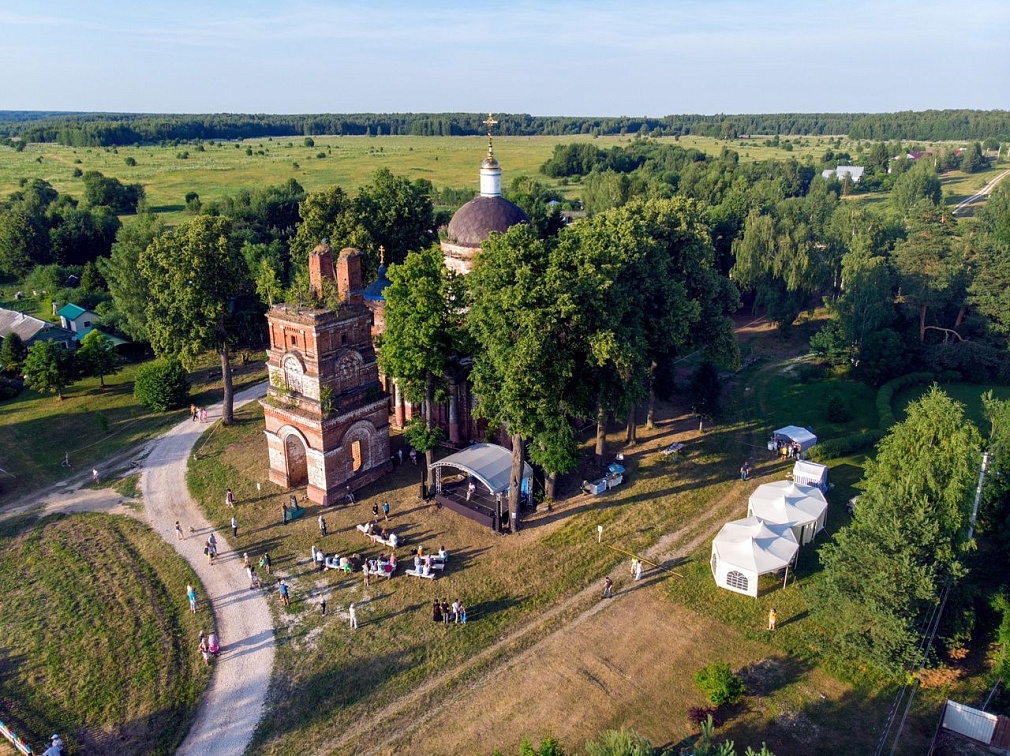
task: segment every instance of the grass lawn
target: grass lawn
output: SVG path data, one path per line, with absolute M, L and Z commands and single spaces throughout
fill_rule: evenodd
M 6 649 L 0 688 L 2 717 L 37 749 L 52 732 L 60 732 L 73 752 L 171 754 L 183 738 L 209 676 L 196 650 L 198 633 L 212 630 L 212 618 L 205 612 L 190 614 L 186 597 L 187 582 L 199 586 L 194 572 L 159 537 L 133 520 L 96 514 L 46 518 L 40 521 L 10 520 L 0 523 L 0 586 L 5 611 L 0 612 L 0 629 Z
M 107 459 L 158 434 L 183 417 L 189 408 L 164 414 L 151 412 L 140 406 L 133 397 L 133 383 L 140 364 L 129 364 L 115 375 L 106 377 L 106 388 L 100 388 L 98 378 L 85 379 L 65 390 L 62 402 L 54 395 L 25 390 L 17 397 L 0 404 L 0 466 L 8 474 L 0 476 L 0 506 L 101 464 Z M 221 380 L 214 377 L 213 361 L 208 357 L 208 366 L 197 370 L 191 377 L 193 401 L 202 406 L 221 400 Z M 247 365 L 236 365 L 235 381 L 236 389 L 265 379 L 265 366 L 255 356 Z M 63 467 L 64 454 L 69 451 L 72 468 Z
M 815 669 L 822 661 L 822 639 L 807 617 L 804 592 L 815 566 L 813 556 L 801 565 L 800 581 L 777 595 L 784 627 L 769 649 L 763 628 L 767 599 L 755 601 L 715 589 L 708 571 L 708 514 L 716 512 L 717 524 L 745 513 L 747 489 L 736 480 L 741 454 L 753 454 L 758 475 L 770 481 L 783 475 L 785 466 L 749 448 L 743 439 L 760 438 L 776 423 L 766 419 L 720 425 L 700 437 L 691 431 L 693 420 L 681 417 L 675 426 L 689 442 L 685 460 L 674 461 L 657 454 L 656 447 L 674 436 L 674 422 L 666 419 L 654 433 L 644 433 L 645 447 L 628 455 L 629 484 L 595 500 L 580 496 L 562 502 L 554 513 L 534 515 L 518 536 L 499 537 L 452 513 L 433 509 L 416 500 L 417 469 L 408 463 L 359 495 L 357 505 L 328 509 L 311 506 L 305 518 L 281 527 L 278 509 L 288 493 L 266 482 L 266 453 L 260 408 L 247 406 L 239 414 L 240 424 L 212 434 L 190 466 L 189 486 L 214 522 L 224 530 L 232 513 L 223 505 L 225 488 L 231 486 L 238 496 L 239 549 L 254 559 L 269 549 L 276 571 L 291 583 L 295 599 L 289 609 L 274 603 L 280 651 L 269 706 L 251 752 L 277 755 L 298 748 L 348 754 L 383 736 L 404 747 L 415 736 L 390 734 L 398 720 L 368 722 L 383 707 L 405 699 L 428 680 L 440 680 L 439 697 L 459 695 L 467 708 L 471 688 L 502 661 L 527 649 L 593 607 L 597 580 L 627 557 L 596 543 L 596 526 L 602 523 L 608 543 L 638 554 L 672 532 L 698 547 L 686 564 L 676 567 L 686 578 L 669 580 L 667 599 L 700 615 L 689 624 L 702 646 L 688 651 L 676 667 L 656 667 L 646 685 L 664 687 L 664 709 L 638 712 L 636 718 L 654 722 L 653 738 L 683 739 L 686 708 L 701 703 L 690 679 L 698 660 L 723 649 L 726 656 L 764 680 L 766 659 L 793 653 L 793 660 L 769 662 L 783 677 L 769 706 L 765 696 L 749 700 L 725 733 L 757 746 L 766 727 L 787 738 L 789 723 L 814 722 L 829 754 L 850 743 L 853 718 L 860 717 L 859 745 L 871 744 L 889 703 L 874 689 L 854 689 Z M 443 544 L 452 554 L 447 573 L 434 583 L 401 576 L 365 587 L 361 576 L 313 572 L 308 562 L 312 544 L 332 553 L 376 556 L 380 550 L 353 528 L 370 517 L 371 504 L 392 503 L 392 527 L 406 539 L 400 558 L 419 543 L 432 550 Z M 512 746 L 515 726 L 487 736 L 487 717 L 510 716 L 505 702 L 500 710 L 448 716 L 472 752 Z M 576 686 L 564 725 L 570 747 L 614 724 L 608 710 L 585 706 Z M 470 623 L 464 629 L 431 623 L 430 604 L 434 598 L 462 599 L 469 608 Z M 833 502 L 846 495 L 859 475 L 861 458 L 838 461 Z M 768 365 L 758 376 L 767 386 L 794 385 L 789 376 Z M 815 397 L 823 388 L 801 383 L 803 393 L 773 405 L 782 414 L 799 399 Z M 559 632 L 559 649 L 586 646 L 582 631 Z M 537 618 L 572 599 L 576 602 L 540 629 Z M 345 609 L 351 601 L 357 604 L 360 629 L 350 632 Z M 875 425 L 877 419 L 862 409 L 849 426 Z M 646 613 L 658 622 L 671 611 L 653 603 Z M 320 539 L 315 518 L 323 512 L 330 534 Z M 530 719 L 524 731 L 535 734 L 547 723 Z M 819 423 L 817 413 L 788 421 Z M 319 599 L 327 598 L 328 616 L 320 616 Z M 619 635 L 600 641 L 604 647 L 621 642 Z M 528 639 L 521 631 L 531 625 L 539 629 Z M 859 389 L 831 376 L 856 395 Z M 540 712 L 552 722 L 558 710 Z M 710 647 L 706 637 L 725 641 Z M 571 477 L 587 477 L 589 468 Z M 841 518 L 828 518 L 835 529 Z
M 982 395 L 991 390 L 996 398 L 1002 400 L 1010 399 L 1010 386 L 1000 386 L 989 384 L 955 383 L 946 383 L 938 385 L 947 395 L 964 405 L 967 418 L 987 437 L 990 423 L 986 420 L 981 399 Z M 919 398 L 930 390 L 930 386 L 919 385 L 907 387 L 897 392 L 893 399 L 896 420 L 904 420 L 907 415 L 907 407 L 910 402 Z

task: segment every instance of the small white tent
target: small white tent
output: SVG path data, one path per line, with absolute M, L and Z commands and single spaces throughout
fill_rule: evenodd
M 732 591 L 756 597 L 758 593 L 758 579 L 760 575 L 773 573 L 789 566 L 797 553 L 799 546 L 790 528 L 784 525 L 769 524 L 756 517 L 726 523 L 714 540 L 712 545 L 711 566 L 717 585 Z
M 748 516 L 758 517 L 766 522 L 789 526 L 798 544 L 805 544 L 813 541 L 817 533 L 824 528 L 828 504 L 822 492 L 817 487 L 798 485 L 792 481 L 780 481 L 761 485 L 750 496 L 748 506 Z
M 794 482 L 799 485 L 812 486 L 816 487 L 825 493 L 828 486 L 827 480 L 828 474 L 828 466 L 809 461 L 799 460 L 794 465 L 792 473 Z
M 812 432 L 797 426 L 787 426 L 774 431 L 773 435 L 775 440 L 798 442 L 802 450 L 804 451 L 817 444 L 817 437 Z

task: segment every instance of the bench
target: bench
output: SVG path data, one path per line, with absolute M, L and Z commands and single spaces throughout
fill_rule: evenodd
M 406 570 L 406 574 L 412 576 L 434 580 L 437 576 L 434 570 L 426 574 L 422 571 L 424 570 L 410 569 Z

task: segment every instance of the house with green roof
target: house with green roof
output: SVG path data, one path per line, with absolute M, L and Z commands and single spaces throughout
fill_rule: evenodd
M 67 303 L 56 313 L 60 318 L 62 327 L 72 332 L 76 341 L 82 340 L 96 325 L 99 317 L 95 312 L 91 311 L 72 303 Z

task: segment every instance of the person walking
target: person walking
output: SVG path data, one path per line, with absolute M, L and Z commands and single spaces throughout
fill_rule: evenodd
M 475 484 L 472 478 L 468 482 L 466 497 L 466 501 L 470 501 L 476 489 Z
M 201 423 L 206 423 L 208 420 L 208 412 L 206 408 L 200 408 L 200 419 Z
M 326 616 L 327 608 L 327 602 L 325 597 L 321 598 L 319 603 L 321 612 L 321 616 Z
M 208 564 L 213 565 L 213 552 L 210 546 L 209 542 L 205 542 L 205 546 L 203 552 L 207 558 Z
M 451 607 L 453 622 L 457 625 L 459 622 L 459 613 L 460 603 L 458 600 L 454 600 Z
M 192 402 L 190 410 L 193 422 L 196 422 L 198 420 L 199 412 L 197 406 Z
M 432 608 L 432 620 L 437 623 L 442 623 L 442 616 L 441 607 L 439 602 L 437 599 L 433 601 Z
M 247 552 L 246 551 L 243 555 L 243 562 L 244 566 L 248 568 L 251 565 L 249 556 Z
M 210 655 L 207 640 L 204 632 L 201 632 L 199 638 L 199 649 L 204 662 L 205 666 L 209 666 L 209 659 Z
M 325 572 L 325 554 L 323 550 L 319 549 L 316 553 L 315 557 L 316 565 L 320 573 Z
M 318 518 L 318 523 L 320 534 L 320 536 L 325 537 L 327 534 L 327 526 L 324 518 L 321 514 Z
M 411 448 L 409 454 L 411 461 L 414 466 L 417 466 L 417 453 L 415 449 Z
M 364 579 L 364 586 L 367 588 L 369 585 L 369 568 L 367 560 L 365 560 L 362 566 L 362 568 Z
M 197 610 L 197 595 L 195 589 L 191 584 L 187 584 L 187 595 L 190 607 L 191 612 L 195 614 Z
M 175 523 L 175 531 L 177 535 L 177 539 L 181 541 L 185 538 L 182 526 L 178 520 Z
M 229 507 L 235 507 L 235 497 L 232 489 L 228 488 L 226 491 L 225 499 L 226 503 Z
M 254 582 L 255 573 L 253 569 L 250 565 L 246 565 L 245 569 L 250 585 L 250 589 L 253 589 L 255 586 L 255 580 Z
M 99 474 L 97 468 L 93 468 L 92 473 L 92 479 L 94 484 L 98 484 L 100 483 Z
M 238 532 L 238 525 L 236 517 L 233 515 L 231 518 L 230 523 L 233 534 L 233 536 L 237 538 Z
M 357 614 L 355 604 L 351 603 L 349 606 L 348 610 L 350 629 L 358 629 Z
M 441 603 L 441 606 L 443 621 L 444 624 L 450 624 L 450 613 L 451 611 L 450 606 L 444 598 Z
M 377 502 L 374 502 L 372 506 L 373 521 L 377 521 L 379 513 L 379 507 Z
M 634 579 L 636 574 L 638 563 L 638 557 L 633 557 L 631 561 L 631 575 Z
M 213 557 L 216 557 L 218 552 L 217 545 L 216 535 L 212 532 L 208 539 L 208 544 L 211 549 Z
M 776 628 L 777 624 L 777 614 L 776 610 L 773 606 L 769 611 L 768 618 L 768 630 L 773 632 Z
M 635 567 L 634 578 L 636 582 L 641 579 L 643 568 L 643 564 L 641 560 L 636 560 Z
M 261 558 L 259 563 L 260 569 L 265 569 L 268 575 L 272 575 L 271 568 L 272 564 L 269 552 L 265 552 Z
M 384 501 L 383 506 L 383 510 L 384 518 L 387 522 L 389 520 L 390 506 L 389 501 Z
M 278 588 L 279 594 L 283 603 L 286 607 L 290 605 L 289 589 L 287 585 L 284 580 L 280 580 L 278 584 Z
M 403 459 L 403 449 L 402 447 L 398 449 L 397 453 L 399 461 L 399 464 L 402 465 Z
M 613 582 L 610 576 L 606 576 L 604 582 L 603 587 L 602 598 L 613 597 Z
M 740 469 L 741 481 L 747 481 L 749 477 L 750 469 L 749 461 L 745 460 L 742 465 Z
M 467 616 L 466 609 L 463 602 L 459 602 L 458 616 L 458 620 L 459 624 L 465 625 L 467 622 Z

